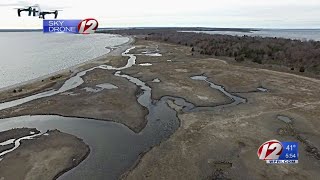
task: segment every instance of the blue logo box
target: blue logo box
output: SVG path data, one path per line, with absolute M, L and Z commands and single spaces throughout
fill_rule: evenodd
M 299 142 L 281 142 L 283 148 L 281 153 L 278 159 L 272 160 L 266 160 L 267 164 L 298 164 L 298 159 L 299 155 L 298 148 L 299 150 L 298 143 Z
M 298 161 L 299 154 L 298 151 L 298 142 L 281 142 L 282 146 L 283 146 L 283 150 L 279 158 L 279 160 L 294 160 Z
M 55 19 L 53 20 L 43 20 L 43 32 L 46 33 L 70 33 L 77 34 L 78 32 L 78 26 L 81 21 L 82 20 L 59 20 Z

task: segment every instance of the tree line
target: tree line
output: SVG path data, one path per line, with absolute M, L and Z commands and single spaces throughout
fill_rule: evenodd
M 297 67 L 301 73 L 307 70 L 320 74 L 320 42 L 316 41 L 309 41 L 293 40 L 281 38 L 269 38 L 245 36 L 218 35 L 214 35 L 201 33 L 179 32 L 169 29 L 158 30 L 158 29 L 129 29 L 125 30 L 118 30 L 108 31 L 108 33 L 112 33 L 130 35 L 143 35 L 148 40 L 153 40 L 184 45 L 191 47 L 191 51 L 205 55 L 218 56 L 225 56 L 234 58 L 237 62 L 250 61 L 261 64 L 275 64 L 288 66 L 293 70 Z

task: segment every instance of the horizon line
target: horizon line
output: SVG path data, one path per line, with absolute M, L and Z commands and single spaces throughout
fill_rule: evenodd
M 275 28 L 270 28 L 244 27 L 215 27 L 201 26 L 197 27 L 189 26 L 130 26 L 126 27 L 102 27 L 97 29 L 125 29 L 144 28 L 173 28 L 171 29 L 178 28 L 195 28 L 193 29 L 201 28 L 206 29 L 206 28 L 210 30 L 211 29 L 234 29 L 253 30 L 264 30 L 262 29 L 271 30 L 320 30 L 320 28 L 281 28 L 273 27 Z M 17 30 L 35 31 L 44 30 L 41 28 L 0 28 L 0 31 L 12 31 Z

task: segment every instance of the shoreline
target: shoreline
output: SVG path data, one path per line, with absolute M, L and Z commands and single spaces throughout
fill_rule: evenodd
M 105 47 L 105 48 L 110 50 L 109 52 L 101 56 L 95 57 L 97 58 L 90 59 L 82 63 L 63 69 L 60 70 L 37 78 L 26 81 L 12 85 L 5 87 L 0 88 L 0 93 L 7 91 L 12 90 L 16 88 L 37 82 L 60 74 L 66 73 L 70 73 L 70 71 L 72 71 L 70 75 L 72 76 L 72 75 L 76 74 L 79 68 L 88 64 L 93 63 L 96 61 L 98 61 L 110 56 L 114 56 L 121 55 L 122 52 L 126 50 L 124 49 L 135 41 L 133 37 L 131 36 L 122 36 L 124 37 L 128 37 L 129 39 L 128 41 L 122 44 L 116 46 L 114 46 L 118 48 L 114 49 L 111 47 Z
M 64 174 L 70 171 L 78 166 L 84 161 L 87 159 L 91 152 L 91 149 L 89 145 L 85 143 L 83 139 L 76 137 L 78 139 L 83 142 L 84 142 L 85 146 L 87 147 L 88 151 L 86 151 L 85 155 L 81 158 L 80 158 L 78 163 L 72 165 L 71 167 L 67 168 L 64 170 L 60 172 L 55 176 L 54 175 L 53 180 L 55 180 L 62 176 Z
M 128 61 L 125 56 L 122 55 L 122 53 L 128 50 L 132 45 L 135 40 L 133 37 L 129 37 L 129 41 L 125 44 L 121 45 L 110 53 L 102 57 L 96 59 L 84 64 L 78 65 L 76 70 L 71 76 L 70 74 L 66 75 L 62 78 L 58 78 L 51 82 L 52 86 L 46 85 L 47 81 L 38 81 L 30 83 L 26 91 L 22 94 L 15 94 L 9 91 L 10 95 L 8 98 L 4 98 L 3 94 L 0 93 L 0 99 L 2 99 L 2 103 L 6 103 L 38 94 L 52 90 L 57 90 L 69 79 L 73 77 L 77 74 L 93 68 L 110 62 L 111 64 L 116 63 L 118 65 Z M 20 115 L 16 115 L 12 114 L 7 116 L 3 115 L 10 111 L 10 107 L 2 110 L 3 113 L 0 118 L 0 119 L 4 119 L 23 116 L 47 115 L 67 117 L 74 118 L 84 118 L 93 120 L 102 121 L 113 122 L 122 124 L 132 131 L 136 133 L 140 132 L 145 126 L 146 122 L 140 124 L 139 120 L 137 123 L 133 122 L 128 124 L 119 119 L 119 115 L 115 115 L 108 118 L 99 114 L 97 115 L 91 111 L 87 113 L 83 114 L 71 114 L 60 112 L 43 112 L 34 114 L 29 112 Z M 123 119 L 130 119 L 127 121 L 135 121 L 133 120 L 140 117 L 140 116 L 138 111 L 136 114 L 131 114 L 127 116 Z M 134 98 L 133 104 L 138 104 L 138 101 L 136 99 L 137 90 L 135 88 L 132 94 L 132 98 Z M 142 113 L 141 117 L 146 117 L 148 113 L 146 112 L 145 108 L 138 106 L 139 109 Z M 99 68 L 87 74 L 86 72 L 86 77 L 90 77 L 91 73 L 94 77 L 97 72 Z M 36 99 L 16 106 L 25 105 L 32 105 Z M 109 78 L 115 76 L 112 69 L 111 72 Z M 37 86 L 39 84 L 45 84 L 45 87 L 41 87 Z M 114 83 L 119 83 L 119 80 L 114 80 L 113 79 Z M 122 84 L 122 86 L 126 86 L 128 89 L 127 84 Z M 130 84 L 125 80 L 121 80 L 124 82 Z M 133 87 L 138 89 L 136 86 L 132 85 Z M 119 57 L 124 58 L 122 61 Z M 108 58 L 109 56 L 115 56 L 110 58 Z M 90 64 L 89 67 L 85 65 Z M 95 82 L 98 79 L 94 79 Z M 13 109 L 16 107 L 12 107 Z
M 104 55 L 91 59 L 87 61 L 52 73 L 33 79 L 13 85 L 6 87 L 0 88 L 0 93 L 4 93 L 4 92 L 13 90 L 17 88 L 35 83 L 61 74 L 66 74 L 71 77 L 78 73 L 84 66 L 91 64 L 97 63 L 105 58 L 113 56 L 121 56 L 121 53 L 125 51 L 131 45 L 136 41 L 134 36 L 130 35 L 124 37 L 130 38 L 127 42 L 114 47 L 106 47 L 111 51 Z M 272 64 L 265 64 L 262 66 L 258 64 L 246 63 L 238 63 L 232 62 L 224 57 L 210 57 L 203 55 L 203 59 L 212 59 L 221 61 L 231 65 L 235 65 L 237 66 L 251 68 L 255 70 L 260 70 L 268 72 L 269 71 L 280 74 L 285 75 L 290 75 L 294 77 L 302 78 L 309 81 L 315 82 L 320 81 L 318 76 L 313 74 L 306 73 L 302 74 L 297 72 L 293 72 L 282 68 L 290 68 L 286 66 L 278 67 L 273 67 L 277 65 L 272 65 L 272 67 L 269 67 Z M 13 96 L 7 100 L 0 100 L 1 103 L 21 98 L 41 92 L 46 89 L 51 87 L 43 87 L 38 91 L 32 92 L 24 94 Z M 164 42 L 155 41 L 154 42 L 162 43 Z M 167 43 L 173 45 L 173 43 Z M 123 36 L 122 34 L 118 36 Z M 54 85 L 50 86 L 53 87 Z M 60 81 L 60 79 L 57 80 Z M 119 34 L 114 34 L 117 35 Z
M 10 179 L 21 179 L 21 177 L 28 179 L 32 177 L 39 179 L 56 179 L 67 171 L 69 171 L 77 166 L 87 158 L 91 151 L 89 145 L 84 142 L 84 140 L 73 135 L 57 130 L 49 130 L 42 132 L 35 128 L 30 130 L 34 135 L 27 134 L 23 135 L 23 130 L 28 130 L 30 129 L 23 128 L 13 129 L 7 131 L 17 131 L 18 135 L 23 137 L 16 140 L 21 142 L 15 145 L 17 148 L 10 152 L 2 156 L 4 158 L 0 161 L 1 167 L 1 176 Z M 24 159 L 22 155 L 26 155 L 32 161 L 26 161 L 17 165 L 21 169 L 27 169 L 31 167 L 35 171 L 20 171 L 13 173 L 14 169 L 11 168 L 11 165 Z M 40 155 L 51 156 L 51 158 L 42 159 Z M 58 158 L 64 164 L 60 164 L 56 162 Z M 46 170 L 50 167 L 57 167 L 47 171 Z M 37 173 L 37 171 L 44 171 L 44 173 L 42 174 Z M 35 149 L 39 151 L 35 154 L 31 152 L 36 150 Z
M 85 62 L 53 73 L 34 79 L 3 88 L 0 88 L 0 103 L 4 103 L 40 93 L 51 90 L 56 90 L 63 84 L 65 80 L 74 76 L 79 72 L 89 68 L 95 66 L 95 64 L 102 64 L 103 60 L 108 59 L 106 58 L 121 56 L 122 53 L 132 45 L 135 41 L 134 37 L 130 36 L 125 36 L 130 39 L 125 43 L 114 47 L 110 47 L 110 52 L 102 56 L 89 60 Z M 12 92 L 17 89 L 24 90 L 20 92 Z

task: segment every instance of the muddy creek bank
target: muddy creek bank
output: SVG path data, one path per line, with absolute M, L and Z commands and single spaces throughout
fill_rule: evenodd
M 136 57 L 134 54 L 129 54 L 130 50 L 135 49 L 133 47 L 121 54 L 129 58 L 125 66 L 118 68 L 107 65 L 102 65 L 80 72 L 75 76 L 66 81 L 60 89 L 46 92 L 9 102 L 0 104 L 0 109 L 5 109 L 20 105 L 31 101 L 56 95 L 73 89 L 84 83 L 83 78 L 87 72 L 91 71 L 97 68 L 107 70 L 116 70 L 115 76 L 124 78 L 138 87 L 141 93 L 137 95 L 137 100 L 140 105 L 148 109 L 148 113 L 146 117 L 147 123 L 144 129 L 140 132 L 136 133 L 127 127 L 118 123 L 97 121 L 88 119 L 45 115 L 46 116 L 26 116 L 4 119 L 1 122 L 1 130 L 22 127 L 31 127 L 39 129 L 43 132 L 49 129 L 57 129 L 67 133 L 75 135 L 85 141 L 91 147 L 91 152 L 87 159 L 83 161 L 80 165 L 61 176 L 59 179 L 86 179 L 90 178 L 97 179 L 105 179 L 106 176 L 109 179 L 116 179 L 133 165 L 139 159 L 139 155 L 144 153 L 168 138 L 178 129 L 180 123 L 175 109 L 167 103 L 171 101 L 175 105 L 182 108 L 183 112 L 202 111 L 208 111 L 227 106 L 234 106 L 247 101 L 245 99 L 232 95 L 226 91 L 220 86 L 216 85 L 212 82 L 206 80 L 204 76 L 199 79 L 192 77 L 195 80 L 203 80 L 210 84 L 210 87 L 219 91 L 229 97 L 233 102 L 229 104 L 213 107 L 198 107 L 182 98 L 169 96 L 165 96 L 156 101 L 151 98 L 152 90 L 146 83 L 137 78 L 122 73 L 121 70 L 127 69 L 135 65 Z

